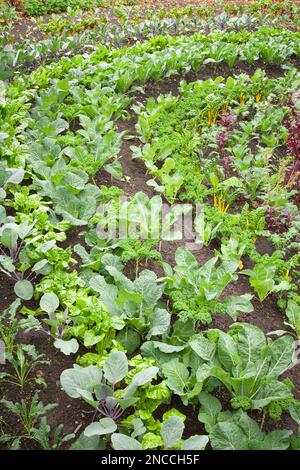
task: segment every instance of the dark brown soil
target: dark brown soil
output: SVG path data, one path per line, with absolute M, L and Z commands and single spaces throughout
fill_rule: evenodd
M 3 273 L 0 270 L 0 290 L 1 294 L 0 297 L 1 301 L 0 306 L 0 310 L 2 311 L 8 307 L 15 299 L 14 288 L 14 281 L 9 278 Z

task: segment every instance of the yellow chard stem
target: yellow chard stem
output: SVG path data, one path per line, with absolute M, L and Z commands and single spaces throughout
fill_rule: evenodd
M 225 214 L 228 210 L 230 206 L 230 204 L 227 204 L 224 210 L 224 212 Z

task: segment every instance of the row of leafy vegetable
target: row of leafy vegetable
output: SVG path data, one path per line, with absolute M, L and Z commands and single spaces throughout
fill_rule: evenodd
M 117 20 L 116 24 L 111 24 L 109 15 L 99 15 L 95 12 L 91 15 L 85 15 L 78 21 L 79 10 L 69 10 L 67 18 L 63 18 L 59 15 L 54 16 L 46 25 L 42 20 L 33 28 L 46 37 L 36 40 L 32 37 L 19 41 L 15 45 L 14 23 L 9 23 L 4 27 L 0 40 L 3 45 L 1 52 L 1 60 L 0 79 L 11 79 L 15 74 L 27 73 L 39 65 L 44 65 L 62 56 L 78 53 L 91 53 L 100 42 L 105 45 L 113 45 L 117 48 L 121 45 L 143 40 L 162 34 L 180 35 L 198 32 L 209 33 L 217 30 L 224 31 L 239 31 L 243 29 L 254 30 L 262 26 L 282 27 L 283 22 L 286 27 L 294 28 L 294 21 L 288 23 L 287 15 L 281 16 L 245 14 L 241 16 L 235 16 L 224 12 L 217 14 L 212 12 L 209 17 L 197 16 L 197 8 L 183 9 L 167 11 L 161 8 L 154 12 L 150 11 L 145 18 L 139 14 L 134 15 L 129 11 L 115 8 L 113 12 Z

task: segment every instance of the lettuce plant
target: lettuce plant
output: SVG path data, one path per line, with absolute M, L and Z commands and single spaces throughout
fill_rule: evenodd
M 121 450 L 122 443 L 123 441 L 140 448 L 141 450 L 168 449 L 197 450 L 204 450 L 209 440 L 208 436 L 202 435 L 195 435 L 191 436 L 187 439 L 183 439 L 185 415 L 173 408 L 165 413 L 162 418 L 162 422 L 158 421 L 157 425 L 158 429 L 153 433 L 153 427 L 151 426 L 152 431 L 148 430 L 141 419 L 133 419 L 132 424 L 133 430 L 127 439 L 118 433 L 112 435 L 111 438 L 113 446 L 115 450 Z
M 34 312 L 25 308 L 21 309 L 21 313 L 28 315 L 31 322 L 28 321 L 27 329 L 34 329 L 43 331 L 54 339 L 54 346 L 59 349 L 65 354 L 76 353 L 79 347 L 79 341 L 87 348 L 95 348 L 97 353 L 102 354 L 111 347 L 114 339 L 116 330 L 124 327 L 124 322 L 118 318 L 110 317 L 106 307 L 97 295 L 92 295 L 92 291 L 90 287 L 86 287 L 86 282 L 78 275 L 76 271 L 70 272 L 66 272 L 58 269 L 44 278 L 35 290 L 37 294 L 45 292 L 40 299 L 40 308 Z M 46 312 L 49 318 L 43 318 L 41 321 L 35 316 Z M 50 330 L 45 328 L 43 324 L 48 325 Z

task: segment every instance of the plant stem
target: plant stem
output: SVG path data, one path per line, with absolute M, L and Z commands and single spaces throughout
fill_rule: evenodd
M 264 410 L 263 413 L 262 419 L 261 423 L 260 428 L 262 431 L 265 422 L 266 414 L 266 410 Z

